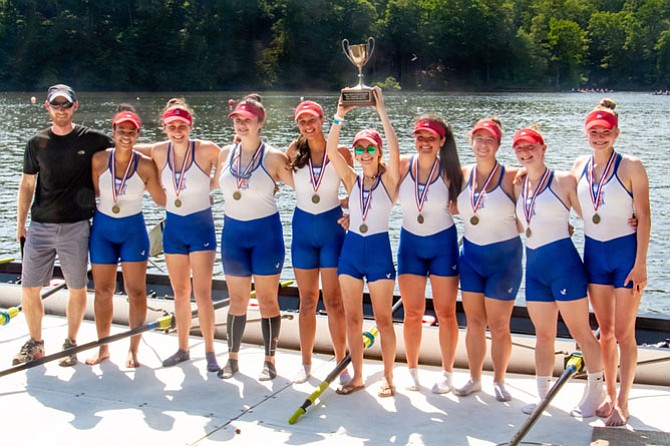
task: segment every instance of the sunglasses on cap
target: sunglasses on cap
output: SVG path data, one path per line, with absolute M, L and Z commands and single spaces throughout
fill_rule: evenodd
M 53 101 L 54 102 L 49 102 L 50 107 L 56 110 L 61 109 L 68 109 L 72 108 L 74 104 L 71 102 L 67 101 L 63 102 L 59 102 Z
M 356 155 L 363 155 L 366 151 L 367 153 L 368 154 L 372 154 L 376 153 L 377 149 L 377 147 L 373 145 L 370 145 L 366 147 L 359 145 L 358 145 L 354 147 L 354 151 Z

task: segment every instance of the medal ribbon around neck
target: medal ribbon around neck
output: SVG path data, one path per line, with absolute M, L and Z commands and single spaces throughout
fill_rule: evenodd
M 488 175 L 476 200 L 475 201 L 476 181 L 476 166 L 471 170 L 470 177 L 471 188 L 470 191 L 470 200 L 473 212 L 476 213 L 481 205 L 483 198 L 490 183 L 499 169 L 500 164 L 496 161 L 494 166 L 491 171 Z
M 311 156 L 308 159 L 308 164 L 310 172 L 310 182 L 312 186 L 315 193 L 317 192 L 321 184 L 324 175 L 323 174 L 327 164 L 329 161 L 325 149 L 324 152 L 320 171 L 318 175 L 314 175 L 314 168 L 312 163 Z
M 528 226 L 529 226 L 532 218 L 536 200 L 539 194 L 545 186 L 552 171 L 546 168 L 540 180 L 533 193 L 533 195 L 529 203 L 528 198 L 528 194 L 530 187 L 530 182 L 528 176 L 526 176 L 522 190 L 522 199 L 524 215 Z
M 421 214 L 428 192 L 431 182 L 433 176 L 438 166 L 438 158 L 435 159 L 432 166 L 423 191 L 421 194 L 419 191 L 419 165 L 418 158 L 414 158 L 414 178 L 415 200 L 419 214 Z
M 168 148 L 169 152 L 169 157 L 172 167 L 172 174 L 173 184 L 176 196 L 179 197 L 181 191 L 183 187 L 184 181 L 184 174 L 186 170 L 186 167 L 189 163 L 189 157 L 192 156 L 195 143 L 194 141 L 189 141 L 189 144 L 183 160 L 182 166 L 179 173 L 179 181 L 177 181 L 176 168 L 176 156 L 172 142 L 170 143 Z
M 374 183 L 370 188 L 368 192 L 368 199 L 364 201 L 364 176 L 363 174 L 358 177 L 360 193 L 360 204 L 362 221 L 365 222 L 367 215 L 369 211 L 372 199 L 372 190 L 374 187 Z
M 130 171 L 131 166 L 133 163 L 133 156 L 132 154 L 124 173 L 122 178 L 117 188 L 116 183 L 116 174 L 115 157 L 115 153 L 116 149 L 112 149 L 109 162 L 110 166 L 112 190 L 112 198 L 115 205 L 117 204 L 118 198 L 124 187 Z
M 236 179 L 237 189 L 240 190 L 243 183 L 245 179 L 249 177 L 250 173 L 260 156 L 265 143 L 261 142 L 255 151 L 250 162 L 246 166 L 241 174 L 242 168 L 241 164 L 242 162 L 242 148 L 240 143 L 236 147 L 240 149 L 237 154 L 237 162 L 236 171 L 232 172 Z
M 588 172 L 587 176 L 591 200 L 595 211 L 597 211 L 601 201 L 601 195 L 603 186 L 611 171 L 616 157 L 616 152 L 613 151 L 607 163 L 601 179 L 597 182 L 595 194 L 594 191 L 595 165 L 593 154 L 591 157 L 587 168 Z

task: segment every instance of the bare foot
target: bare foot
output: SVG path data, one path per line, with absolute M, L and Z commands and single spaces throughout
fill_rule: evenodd
M 607 396 L 604 402 L 597 408 L 595 413 L 599 417 L 604 418 L 608 418 L 612 413 L 614 409 L 614 404 L 613 406 L 612 400 L 610 396 Z
M 94 365 L 99 364 L 106 360 L 110 357 L 109 353 L 109 349 L 104 348 L 104 346 L 99 349 L 98 353 L 86 359 L 85 362 L 88 365 Z
M 604 424 L 608 427 L 613 427 L 622 426 L 626 425 L 629 415 L 627 408 L 623 408 L 618 405 L 615 405 L 611 414 L 607 419 Z
M 138 361 L 137 354 L 136 352 L 129 351 L 127 355 L 126 363 L 126 367 L 129 368 L 136 368 L 141 366 L 140 362 Z

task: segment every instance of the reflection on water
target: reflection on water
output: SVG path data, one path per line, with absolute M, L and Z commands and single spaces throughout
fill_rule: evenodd
M 476 120 L 494 114 L 502 120 L 505 132 L 499 157 L 502 162 L 514 164 L 514 156 L 510 147 L 512 135 L 518 128 L 534 123 L 539 123 L 548 143 L 547 162 L 553 169 L 568 170 L 577 156 L 590 153 L 583 134 L 583 118 L 602 97 L 596 94 L 580 94 L 507 93 L 501 94 L 391 94 L 386 98 L 388 112 L 398 134 L 402 152 L 411 152 L 413 148 L 411 133 L 414 119 L 421 113 L 435 112 L 445 117 L 452 125 L 457 141 L 461 162 L 465 164 L 473 161 L 466 134 Z M 670 303 L 666 298 L 670 289 L 670 273 L 668 269 L 670 206 L 667 201 L 670 186 L 667 126 L 667 110 L 670 98 L 641 93 L 610 93 L 610 97 L 617 101 L 622 133 L 617 144 L 619 151 L 642 158 L 649 176 L 653 226 L 648 261 L 649 284 L 641 306 L 641 312 L 670 313 Z M 2 155 L 0 162 L 0 256 L 12 255 L 18 258 L 18 245 L 15 241 L 16 195 L 25 143 L 36 131 L 49 125 L 47 114 L 40 102 L 44 96 L 44 92 L 0 94 L 0 107 L 4 113 L 0 127 L 0 148 Z M 112 117 L 119 102 L 129 102 L 136 107 L 144 123 L 141 141 L 156 141 L 164 138 L 159 123 L 162 106 L 172 97 L 170 93 L 80 93 L 80 107 L 75 121 L 99 129 L 110 129 Z M 194 136 L 224 145 L 233 139 L 232 126 L 226 118 L 230 93 L 207 93 L 184 94 L 196 111 Z M 263 95 L 268 118 L 263 130 L 265 141 L 282 151 L 297 134 L 292 118 L 292 111 L 301 98 L 295 93 L 269 93 Z M 285 231 L 287 254 L 283 277 L 293 277 L 290 260 L 290 220 L 294 202 L 292 190 L 282 187 L 277 195 Z M 369 126 L 380 128 L 376 114 L 372 109 L 361 109 L 349 113 L 342 132 L 342 143 L 350 141 L 356 131 Z M 336 98 L 335 94 L 312 94 L 304 98 L 320 101 L 329 117 L 335 113 Z M 400 214 L 397 205 L 392 214 L 391 237 L 393 245 L 397 247 Z M 145 213 L 148 226 L 154 225 L 162 216 L 161 210 L 149 204 Z M 223 206 L 220 192 L 214 194 L 218 231 L 222 222 Z M 580 249 L 583 242 L 580 220 L 572 219 L 576 228 L 575 243 Z M 38 104 L 29 104 L 32 95 L 38 98 Z M 164 262 L 159 258 L 154 260 L 161 266 Z

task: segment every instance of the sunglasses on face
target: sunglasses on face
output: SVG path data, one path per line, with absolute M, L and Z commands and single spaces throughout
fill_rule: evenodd
M 354 149 L 356 155 L 362 155 L 367 152 L 367 154 L 372 154 L 376 153 L 377 149 L 377 147 L 373 145 L 370 145 L 366 147 L 360 146 L 362 145 L 356 145 Z
M 74 104 L 72 102 L 66 101 L 64 102 L 51 102 L 49 103 L 51 108 L 56 110 L 61 109 L 68 109 L 72 108 Z

